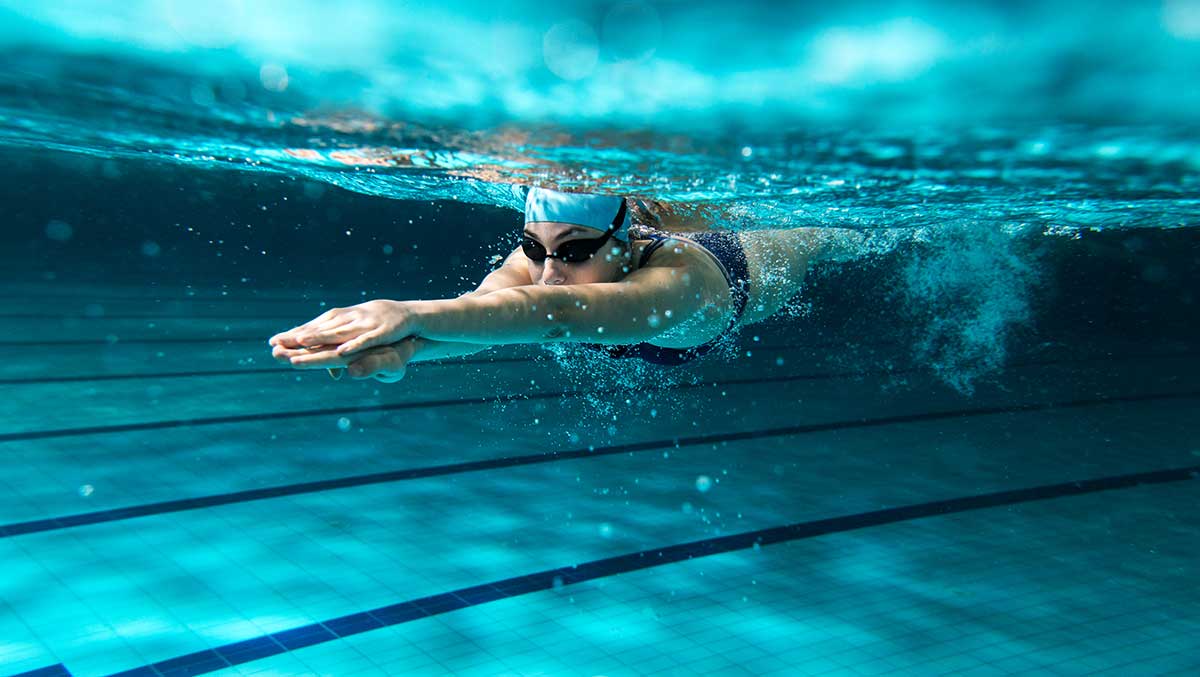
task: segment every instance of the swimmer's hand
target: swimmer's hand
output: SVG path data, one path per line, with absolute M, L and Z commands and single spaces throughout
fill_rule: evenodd
M 273 347 L 272 354 L 277 361 L 301 369 L 327 369 L 335 380 L 340 379 L 343 369 L 351 378 L 358 379 L 374 378 L 385 383 L 394 383 L 404 378 L 408 363 L 416 352 L 416 341 L 408 339 L 394 344 L 372 347 L 353 356 L 339 355 L 334 346 L 323 346 L 311 348 L 290 348 L 278 343 Z
M 272 337 L 268 342 L 274 347 L 281 345 L 290 349 L 335 346 L 338 354 L 345 356 L 373 347 L 391 344 L 419 333 L 415 314 L 410 303 L 390 300 L 372 300 L 355 306 L 332 309 L 304 324 Z

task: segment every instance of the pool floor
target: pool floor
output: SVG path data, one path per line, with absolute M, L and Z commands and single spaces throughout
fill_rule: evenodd
M 1195 674 L 1200 667 L 1200 445 L 1197 429 L 1200 367 L 1193 346 L 1090 342 L 1013 356 L 1004 373 L 965 397 L 892 347 L 832 345 L 767 326 L 733 361 L 712 360 L 688 372 L 596 379 L 564 367 L 540 350 L 497 349 L 464 361 L 414 365 L 402 383 L 333 382 L 322 372 L 292 372 L 270 361 L 265 337 L 312 314 L 295 298 L 241 298 L 95 287 L 70 291 L 31 287 L 0 298 L 0 317 L 23 330 L 3 341 L 12 356 L 0 369 L 0 675 L 814 675 Z

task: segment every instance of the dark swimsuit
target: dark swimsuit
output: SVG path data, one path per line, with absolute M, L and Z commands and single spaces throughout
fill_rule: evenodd
M 730 323 L 723 332 L 711 341 L 701 345 L 684 349 L 665 348 L 644 342 L 630 345 L 591 345 L 596 349 L 602 350 L 616 358 L 638 358 L 650 363 L 664 365 L 679 365 L 700 357 L 709 352 L 738 325 L 744 313 L 749 297 L 749 276 L 748 265 L 744 250 L 736 233 L 719 231 L 681 233 L 677 234 L 654 232 L 646 234 L 653 241 L 645 247 L 639 260 L 639 268 L 645 267 L 651 255 L 671 239 L 678 239 L 698 245 L 710 253 L 718 263 L 727 281 L 734 304 L 734 314 Z

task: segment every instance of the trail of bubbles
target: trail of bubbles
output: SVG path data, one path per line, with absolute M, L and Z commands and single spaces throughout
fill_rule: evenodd
M 901 274 L 904 285 L 900 292 L 918 336 L 912 348 L 918 360 L 927 364 L 948 384 L 964 394 L 971 394 L 977 381 L 1000 370 L 1006 361 L 1008 340 L 1013 331 L 1031 319 L 1031 296 L 1040 281 L 1034 256 L 1021 237 L 1026 230 L 981 228 L 969 223 L 955 222 L 933 232 L 926 233 L 912 250 Z

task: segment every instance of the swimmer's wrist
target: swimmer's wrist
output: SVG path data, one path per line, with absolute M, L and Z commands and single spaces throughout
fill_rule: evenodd
M 441 299 L 405 302 L 408 315 L 405 319 L 406 334 L 415 338 L 446 340 L 462 323 L 461 316 L 465 299 Z
M 403 305 L 405 314 L 403 320 L 404 334 L 408 337 L 415 339 L 424 334 L 429 325 L 429 321 L 436 316 L 436 309 L 434 305 L 439 301 L 404 301 Z

